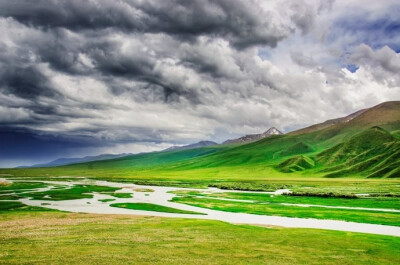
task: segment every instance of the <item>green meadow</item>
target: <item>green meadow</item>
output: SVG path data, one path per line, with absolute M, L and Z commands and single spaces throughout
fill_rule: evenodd
M 265 138 L 259 141 L 240 145 L 220 145 L 184 150 L 138 154 L 114 159 L 97 161 L 50 168 L 36 168 L 4 169 L 0 170 L 0 174 L 9 174 L 15 177 L 37 177 L 50 178 L 56 176 L 82 176 L 103 179 L 124 181 L 168 182 L 167 186 L 174 182 L 186 183 L 190 186 L 207 182 L 247 181 L 255 185 L 250 189 L 257 190 L 255 181 L 280 181 L 284 184 L 286 180 L 304 180 L 304 182 L 315 179 L 322 180 L 337 179 L 398 180 L 400 176 L 400 139 L 398 133 L 400 129 L 400 102 L 388 102 L 370 109 L 350 121 L 341 123 L 321 129 L 304 129 L 284 135 L 278 135 Z
M 0 264 L 160 264 L 282 264 L 400 264 L 399 246 L 400 238 L 394 237 L 309 229 L 288 229 L 276 227 L 269 228 L 245 225 L 233 225 L 217 221 L 193 220 L 174 218 L 165 218 L 65 213 L 52 211 L 30 211 L 20 210 L 0 214 Z
M 259 203 L 249 202 L 227 201 L 211 198 L 204 197 L 202 198 L 188 196 L 186 197 L 176 197 L 171 200 L 174 202 L 183 203 L 193 206 L 211 209 L 221 211 L 256 214 L 263 215 L 269 215 L 290 217 L 309 218 L 335 220 L 365 223 L 380 224 L 396 226 L 400 226 L 400 213 L 383 212 L 367 210 L 340 209 L 316 207 L 305 207 L 286 205 L 282 205 L 275 203 Z
M 116 264 L 143 263 L 190 264 L 266 264 L 400 264 L 399 237 L 319 230 L 235 225 L 214 221 L 108 215 L 77 214 L 55 211 L 40 207 L 27 206 L 15 200 L 28 197 L 33 199 L 55 201 L 93 198 L 93 192 L 115 197 L 98 200 L 105 204 L 110 202 L 112 207 L 170 213 L 193 213 L 149 203 L 111 203 L 116 199 L 129 199 L 136 193 L 143 192 L 152 193 L 151 189 L 135 190 L 130 193 L 119 193 L 117 188 L 88 185 L 59 186 L 47 191 L 35 191 L 34 189 L 47 187 L 39 180 L 77 180 L 84 178 L 149 185 L 194 188 L 212 187 L 227 190 L 238 190 L 251 192 L 206 193 L 195 191 L 177 191 L 173 202 L 222 211 L 293 217 L 350 221 L 354 222 L 400 226 L 400 214 L 396 212 L 385 212 L 384 209 L 400 210 L 400 102 L 388 102 L 372 108 L 348 122 L 338 123 L 328 127 L 317 125 L 284 135 L 272 136 L 259 141 L 240 145 L 219 145 L 193 149 L 132 155 L 114 159 L 47 168 L 0 169 L 0 177 L 22 181 L 16 183 L 0 182 L 0 264 L 57 264 L 74 263 L 97 264 L 101 262 Z M 292 194 L 280 195 L 260 194 L 255 191 L 274 191 L 287 188 Z M 350 209 L 329 207 L 356 207 L 373 209 Z
M 148 203 L 116 203 L 109 205 L 112 207 L 116 207 L 135 210 L 149 211 L 162 212 L 171 213 L 192 214 L 202 214 L 195 212 L 182 210 L 164 206 Z

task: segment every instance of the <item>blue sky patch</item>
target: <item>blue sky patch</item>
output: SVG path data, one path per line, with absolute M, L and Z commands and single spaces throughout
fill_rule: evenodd
M 354 64 L 348 64 L 346 67 L 346 69 L 353 73 L 355 73 L 359 68 L 360 67 Z

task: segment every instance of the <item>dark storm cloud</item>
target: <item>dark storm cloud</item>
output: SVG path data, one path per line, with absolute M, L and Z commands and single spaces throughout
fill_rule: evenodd
M 313 26 L 315 17 L 315 11 L 314 7 L 301 0 L 298 0 L 291 5 L 291 9 L 294 10 L 294 11 L 291 17 L 292 20 L 300 30 L 301 30 L 302 34 L 307 34 Z
M 2 88 L 3 92 L 8 93 L 14 94 L 19 97 L 33 100 L 39 96 L 50 97 L 55 97 L 59 94 L 52 90 L 48 83 L 47 78 L 39 71 L 34 67 L 9 67 L 5 68 L 0 68 L 0 89 Z
M 23 129 L 8 128 L 0 125 L 0 167 L 8 166 L 3 162 L 12 161 L 20 161 L 15 165 L 22 165 L 23 163 L 32 164 L 33 161 L 45 161 L 59 157 L 74 155 L 77 149 L 94 147 L 99 145 L 99 140 L 87 137 L 67 137 L 48 134 L 44 134 L 41 132 Z
M 166 76 L 154 70 L 155 62 L 169 54 L 158 54 L 154 56 L 136 50 L 134 54 L 122 54 L 120 42 L 104 37 L 120 31 L 128 38 L 136 38 L 135 34 L 152 33 L 161 33 L 168 34 L 179 40 L 195 41 L 197 37 L 205 35 L 225 38 L 237 48 L 245 48 L 252 45 L 261 44 L 273 46 L 286 35 L 287 31 L 276 26 L 269 25 L 270 14 L 260 11 L 253 2 L 231 1 L 156 1 L 150 2 L 130 1 L 14 1 L 0 3 L 0 14 L 5 17 L 10 17 L 28 26 L 33 26 L 43 33 L 43 38 L 38 37 L 32 40 L 27 39 L 26 50 L 22 46 L 23 53 L 30 49 L 35 53 L 37 61 L 49 63 L 53 69 L 75 75 L 93 74 L 92 70 L 85 68 L 79 67 L 79 54 L 86 54 L 93 64 L 96 71 L 102 76 L 118 77 L 148 83 L 147 90 L 154 89 L 156 94 L 161 89 L 163 93 L 162 100 L 166 102 L 178 101 L 182 96 L 194 104 L 201 103 L 197 91 L 183 87 L 180 82 L 172 81 Z M 181 59 L 197 71 L 210 74 L 216 77 L 222 74 L 217 65 L 206 62 L 201 57 Z M 111 88 L 112 92 L 120 92 L 122 88 L 114 89 L 122 85 L 118 84 Z M 85 31 L 77 37 L 63 29 L 75 32 Z M 128 89 L 135 90 L 141 89 L 136 86 Z M 139 43 L 143 47 L 148 43 Z
M 12 0 L 0 2 L 0 128 L 8 131 L 1 140 L 10 138 L 14 130 L 17 134 L 14 140 L 4 142 L 3 159 L 14 143 L 26 141 L 33 151 L 26 151 L 26 157 L 34 157 L 41 145 L 50 157 L 75 148 L 94 148 L 92 155 L 101 152 L 130 152 L 155 150 L 164 144 L 180 144 L 218 137 L 233 138 L 227 134 L 257 133 L 271 126 L 275 126 L 283 130 L 300 121 L 308 123 L 331 117 L 329 113 L 348 111 L 372 105 L 379 99 L 396 97 L 396 91 L 390 87 L 398 88 L 400 80 L 391 76 L 399 69 L 398 51 L 391 44 L 399 43 L 395 33 L 398 28 L 396 12 L 383 10 L 378 17 L 390 14 L 386 21 L 371 27 L 359 17 L 362 25 L 354 25 L 353 10 L 338 2 L 313 0 L 296 1 L 226 0 L 153 0 L 149 1 L 131 0 L 78 0 Z M 371 43 L 354 50 L 345 63 L 357 65 L 360 69 L 350 76 L 334 63 L 342 58 L 341 48 L 352 42 L 359 44 L 360 40 L 375 38 L 369 31 L 379 33 L 379 24 L 386 28 L 379 36 L 380 44 L 391 41 L 389 47 L 378 49 Z M 261 51 L 267 51 L 269 56 L 259 57 Z M 365 16 L 365 21 L 372 21 L 374 17 Z M 24 156 L 21 143 L 18 153 Z M 362 9 L 356 1 L 348 0 Z
M 119 46 L 114 48 L 109 48 L 106 50 L 102 50 L 98 52 L 91 53 L 91 57 L 94 61 L 97 69 L 104 73 L 107 73 L 114 76 L 119 76 L 131 78 L 134 77 L 140 79 L 149 79 L 152 75 L 153 70 L 155 62 L 151 58 L 141 57 L 131 58 L 121 55 L 118 51 Z
M 70 40 L 66 37 L 60 37 L 58 31 L 54 31 L 48 36 L 51 36 L 51 42 L 42 43 L 36 47 L 36 53 L 41 61 L 45 62 L 49 62 L 54 69 L 65 72 L 76 74 L 80 73 L 75 67 L 77 63 L 79 50 L 70 44 Z M 30 47 L 34 47 L 33 45 Z
M 204 74 L 210 75 L 214 78 L 218 78 L 229 77 L 229 75 L 226 70 L 227 69 L 222 68 L 220 63 L 217 58 L 210 56 L 205 56 L 204 54 L 200 54 L 195 50 L 191 49 L 184 52 L 182 56 L 182 64 L 186 67 L 193 69 L 197 72 Z
M 161 53 L 154 55 L 143 53 L 138 49 L 150 44 L 143 42 L 136 45 L 134 54 L 125 54 L 121 52 L 123 42 L 114 40 L 115 34 L 124 36 L 126 40 L 140 38 L 145 34 L 164 34 L 176 39 L 178 43 L 182 41 L 196 42 L 199 37 L 222 38 L 226 40 L 237 49 L 242 49 L 256 45 L 276 46 L 277 42 L 290 34 L 290 28 L 274 21 L 272 13 L 261 9 L 256 1 L 229 1 L 225 0 L 215 1 L 200 0 L 194 1 L 75 1 L 29 1 L 19 0 L 17 1 L 0 2 L 0 16 L 13 19 L 41 33 L 33 39 L 26 38 L 24 43 L 20 43 L 23 55 L 29 50 L 34 53 L 36 62 L 48 63 L 53 69 L 73 75 L 92 75 L 97 79 L 120 77 L 129 80 L 149 83 L 145 88 L 158 95 L 161 89 L 163 102 L 176 102 L 183 98 L 195 104 L 201 103 L 198 93 L 195 89 L 189 89 L 181 84 L 180 80 L 173 80 L 167 75 L 155 70 L 155 65 L 161 58 L 169 56 L 167 45 Z M 183 64 L 201 73 L 206 73 L 216 77 L 226 75 L 218 65 L 204 61 L 201 57 L 181 58 Z M 120 93 L 123 87 L 133 90 L 141 90 L 144 86 L 125 86 L 120 84 L 110 85 L 110 91 Z M 94 68 L 82 67 L 80 60 L 81 55 L 87 56 Z M 9 72 L 14 71 L 11 66 Z
M 47 76 L 42 73 L 41 69 L 33 65 L 28 66 L 8 65 L 0 65 L 0 92 L 2 95 L 9 96 L 23 100 L 23 104 L 16 102 L 0 99 L 0 104 L 5 107 L 22 110 L 24 110 L 29 114 L 29 118 L 22 122 L 16 119 L 14 123 L 17 125 L 28 124 L 37 124 L 57 122 L 62 122 L 69 118 L 84 117 L 88 117 L 88 115 L 84 113 L 78 113 L 74 112 L 64 113 L 60 112 L 59 104 L 54 104 L 56 101 L 61 103 L 66 99 L 64 95 L 55 89 L 54 86 Z M 73 102 L 74 106 L 79 107 L 85 107 L 84 104 L 77 102 Z M 91 106 L 91 108 L 99 108 L 102 106 Z M 7 125 L 14 124 L 10 120 Z
M 109 28 L 131 32 L 148 33 L 164 33 L 174 35 L 181 39 L 192 40 L 201 35 L 219 36 L 229 39 L 233 45 L 239 48 L 244 48 L 258 44 L 267 45 L 273 47 L 289 33 L 287 28 L 271 23 L 272 15 L 268 12 L 263 12 L 254 1 L 225 0 L 213 1 L 203 0 L 187 1 L 183 0 L 163 1 L 77 1 L 68 1 L 56 0 L 52 1 L 40 0 L 35 1 L 23 0 L 5 1 L 0 4 L 0 15 L 4 17 L 11 17 L 22 23 L 46 29 L 53 28 L 66 28 L 72 30 L 95 30 Z
M 101 50 L 97 48 L 93 49 L 93 52 L 89 51 L 88 53 L 95 67 L 103 76 L 107 75 L 111 79 L 118 77 L 133 81 L 143 82 L 147 85 L 141 86 L 127 87 L 123 88 L 119 83 L 111 86 L 111 91 L 117 95 L 124 91 L 135 90 L 136 93 L 140 93 L 140 90 L 144 90 L 162 91 L 163 95 L 162 101 L 167 102 L 175 102 L 180 96 L 184 97 L 194 104 L 200 103 L 195 90 L 187 91 L 182 85 L 170 81 L 168 76 L 161 76 L 161 74 L 154 69 L 158 58 L 153 58 L 149 55 L 137 53 L 133 55 L 129 56 L 119 53 L 120 47 L 117 45 L 105 45 Z

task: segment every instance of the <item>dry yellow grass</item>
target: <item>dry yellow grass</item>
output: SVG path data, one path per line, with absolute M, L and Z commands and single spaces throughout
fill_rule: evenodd
M 214 221 L 114 215 L 100 215 L 54 212 L 26 212 L 0 215 L 0 264 L 166 264 L 344 264 L 400 264 L 399 248 L 400 238 L 392 237 L 307 229 L 266 228 L 246 225 L 235 225 Z
M 11 182 L 0 180 L 0 186 L 7 186 L 11 185 Z

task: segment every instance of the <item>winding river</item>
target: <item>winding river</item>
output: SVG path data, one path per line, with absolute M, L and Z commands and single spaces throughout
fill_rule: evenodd
M 93 193 L 93 198 L 87 199 L 66 200 L 62 201 L 40 200 L 34 200 L 27 198 L 18 200 L 26 205 L 43 207 L 71 212 L 103 214 L 116 214 L 139 215 L 178 218 L 189 218 L 213 220 L 217 220 L 227 222 L 234 224 L 247 224 L 269 226 L 275 226 L 295 228 L 305 228 L 322 229 L 375 234 L 395 236 L 400 236 L 400 227 L 393 226 L 361 223 L 332 220 L 315 219 L 260 215 L 244 213 L 235 213 L 208 209 L 172 202 L 170 200 L 177 195 L 169 192 L 180 190 L 192 190 L 211 193 L 216 192 L 246 192 L 235 190 L 223 190 L 215 188 L 201 189 L 158 186 L 152 186 L 82 179 L 78 181 L 31 181 L 45 183 L 50 185 L 49 187 L 37 189 L 37 191 L 45 191 L 60 185 L 64 186 L 81 185 L 94 185 L 121 188 L 116 192 L 127 193 L 133 193 L 131 198 L 116 198 L 110 195 L 97 193 Z M 111 203 L 150 203 L 183 210 L 201 213 L 205 215 L 191 214 L 182 214 L 135 210 L 121 208 L 111 207 Z M 289 191 L 287 190 L 278 190 L 274 192 L 260 192 L 268 194 L 281 194 Z M 150 189 L 154 192 L 136 192 L 135 189 Z M 109 202 L 104 202 L 98 201 L 105 199 L 116 199 Z M 315 205 L 297 205 L 300 207 L 312 207 Z M 354 207 L 354 210 L 367 209 L 365 208 Z M 389 211 L 384 209 L 369 209 L 373 210 Z M 13 180 L 15 181 L 28 182 L 27 180 Z M 346 207 L 346 209 L 352 209 L 352 207 Z M 397 210 L 388 210 L 391 211 L 399 211 Z

